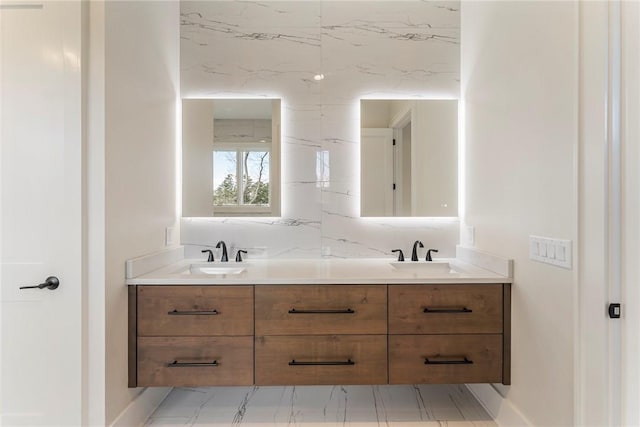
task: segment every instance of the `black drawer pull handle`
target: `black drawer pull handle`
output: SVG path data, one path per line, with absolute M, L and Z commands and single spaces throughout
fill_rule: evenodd
M 353 365 L 357 364 L 353 360 L 349 359 L 343 362 L 342 361 L 334 362 L 300 362 L 295 359 L 289 362 L 289 366 L 334 366 Z
M 465 307 L 459 308 L 431 308 L 427 307 L 422 311 L 425 313 L 472 313 L 472 310 Z
M 288 311 L 289 314 L 354 314 L 355 312 L 352 308 L 343 309 L 328 309 L 306 310 L 298 310 L 294 308 Z
M 302 362 L 294 360 L 291 360 L 289 363 L 290 366 L 328 366 L 351 365 L 355 365 L 355 362 L 350 359 L 346 361 L 329 361 L 307 362 Z
M 469 364 L 473 364 L 473 361 L 468 359 L 466 356 L 461 359 L 463 360 L 457 359 L 452 359 L 446 360 L 448 359 L 440 360 L 431 360 L 425 356 L 425 360 L 424 364 L 426 365 L 430 364 L 435 365 L 452 365 Z
M 167 367 L 215 367 L 219 366 L 219 364 L 216 359 L 212 362 L 179 362 L 176 360 L 172 361 L 174 362 L 167 363 Z
M 216 315 L 220 314 L 217 310 L 205 311 L 182 311 L 175 310 L 168 312 L 168 315 Z

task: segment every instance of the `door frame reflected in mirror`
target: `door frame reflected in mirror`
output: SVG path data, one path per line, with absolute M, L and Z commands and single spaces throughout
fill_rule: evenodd
M 458 217 L 458 195 L 459 191 L 458 172 L 458 103 L 458 99 L 362 99 L 360 103 L 361 119 L 361 143 L 360 152 L 361 166 L 361 217 Z

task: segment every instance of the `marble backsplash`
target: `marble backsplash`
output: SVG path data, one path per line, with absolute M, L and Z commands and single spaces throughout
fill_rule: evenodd
M 455 98 L 459 97 L 460 39 L 460 2 L 399 1 L 181 1 L 181 97 L 242 98 L 276 97 L 282 99 L 282 218 L 182 218 L 181 241 L 186 247 L 186 256 L 200 256 L 199 249 L 224 239 L 231 248 L 248 248 L 251 257 L 370 257 L 391 256 L 391 249 L 400 248 L 408 252 L 414 240 L 421 239 L 427 247 L 440 249 L 439 256 L 455 256 L 455 246 L 459 240 L 459 223 L 457 219 L 397 218 L 359 218 L 359 144 L 360 122 L 359 103 L 361 98 Z M 312 76 L 322 73 L 325 80 L 315 81 Z

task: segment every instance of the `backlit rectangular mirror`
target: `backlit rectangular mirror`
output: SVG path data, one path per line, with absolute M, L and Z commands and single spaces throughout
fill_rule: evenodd
M 458 217 L 458 100 L 361 100 L 361 217 Z
M 281 116 L 279 99 L 182 99 L 182 212 L 184 217 L 239 216 L 280 216 L 280 142 Z

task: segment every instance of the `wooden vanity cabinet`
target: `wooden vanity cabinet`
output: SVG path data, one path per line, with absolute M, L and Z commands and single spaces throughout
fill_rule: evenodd
M 298 336 L 256 336 L 255 361 L 255 385 L 324 385 L 339 384 L 346 385 L 387 384 L 387 339 L 386 335 L 302 335 Z
M 129 335 L 129 387 L 158 386 L 202 386 L 225 385 L 251 385 L 254 381 L 253 368 L 254 286 L 131 286 L 129 290 Z
M 271 335 L 383 334 L 387 335 L 387 285 L 261 285 L 256 287 L 255 300 L 256 336 Z
M 256 286 L 255 301 L 256 334 L 255 345 L 255 384 L 260 385 L 374 384 L 387 384 L 387 285 L 277 285 L 273 286 Z
M 403 285 L 389 286 L 389 384 L 438 383 L 497 383 L 510 384 L 510 285 L 496 284 L 449 284 L 445 285 Z
M 186 286 L 129 286 L 129 387 L 155 386 L 270 385 L 473 383 L 510 383 L 510 312 L 511 297 L 509 284 L 472 284 L 306 285 Z

